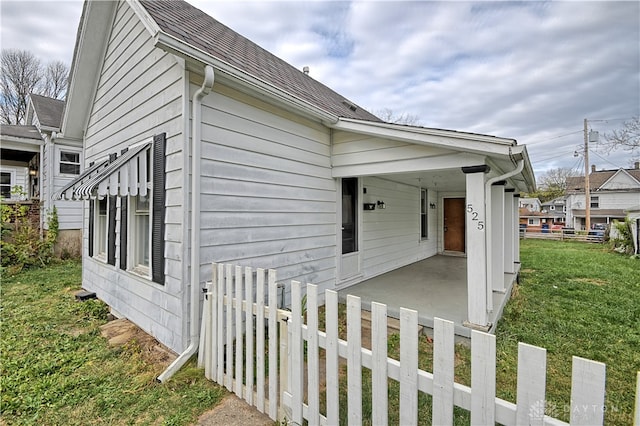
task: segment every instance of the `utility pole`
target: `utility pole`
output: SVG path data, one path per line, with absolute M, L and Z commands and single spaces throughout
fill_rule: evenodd
M 585 175 L 585 227 L 588 233 L 590 229 L 591 222 L 590 213 L 590 190 L 589 167 L 590 169 L 589 160 L 589 154 L 588 143 L 589 139 L 588 130 L 588 122 L 586 118 L 584 120 L 584 153 Z

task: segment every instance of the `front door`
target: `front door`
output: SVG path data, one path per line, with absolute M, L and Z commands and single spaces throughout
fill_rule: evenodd
M 342 183 L 341 214 L 342 218 L 341 233 L 342 250 L 341 263 L 341 279 L 347 279 L 356 275 L 360 272 L 359 243 L 359 235 L 358 224 L 359 220 L 358 209 L 359 205 L 358 196 L 359 187 L 357 178 L 343 178 Z
M 465 198 L 444 198 L 444 251 L 465 252 Z

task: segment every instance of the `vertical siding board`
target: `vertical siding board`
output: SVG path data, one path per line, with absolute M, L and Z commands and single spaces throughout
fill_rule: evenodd
M 225 280 L 225 265 L 221 263 L 217 265 L 217 274 L 216 287 L 217 291 L 216 296 L 216 321 L 215 325 L 217 329 L 216 335 L 217 337 L 217 347 L 218 347 L 216 364 L 217 370 L 217 384 L 224 385 L 224 350 L 225 346 L 224 337 L 224 303 L 223 303 L 225 288 L 224 289 Z
M 454 402 L 453 398 L 454 390 L 454 364 L 455 356 L 454 333 L 454 323 L 449 321 L 438 318 L 434 318 L 434 343 L 433 366 L 433 398 L 432 423 L 439 425 L 453 425 L 453 412 Z
M 253 363 L 254 357 L 254 331 L 253 308 L 253 270 L 249 267 L 245 267 L 245 298 L 246 302 L 245 321 L 246 327 L 245 331 L 246 351 L 246 366 L 245 399 L 249 405 L 253 405 L 254 387 L 254 367 Z
M 360 425 L 362 422 L 362 365 L 361 342 L 361 301 L 359 297 L 348 295 L 347 298 L 347 373 L 348 425 Z
M 574 356 L 572 360 L 571 410 L 570 419 L 571 425 L 602 425 L 604 420 L 604 413 L 606 366 L 602 363 Z
M 225 267 L 226 299 L 225 303 L 226 315 L 226 379 L 225 384 L 227 389 L 231 392 L 233 391 L 232 385 L 233 379 L 233 328 L 232 330 L 233 320 L 232 297 L 233 293 L 232 286 L 233 282 L 232 265 L 228 263 Z
M 242 311 L 243 285 L 243 275 L 241 266 L 236 266 L 235 269 L 235 362 L 235 377 L 236 381 L 235 386 L 235 394 L 242 400 L 243 371 L 244 353 L 243 342 L 242 316 L 243 310 Z
M 371 346 L 373 362 L 372 363 L 372 424 L 377 425 L 386 425 L 388 422 L 388 402 L 387 341 L 387 306 L 373 301 L 371 305 L 372 329 L 372 342 Z
M 320 424 L 319 409 L 320 411 L 319 398 L 319 388 L 320 384 L 319 377 L 319 347 L 318 328 L 319 324 L 318 315 L 318 289 L 316 285 L 311 284 L 307 284 L 307 336 L 308 346 L 307 350 L 308 380 L 308 421 L 309 425 L 315 426 Z
M 332 425 L 338 424 L 339 420 L 339 397 L 338 364 L 338 292 L 331 290 L 325 291 L 325 312 L 326 334 L 326 404 L 327 424 Z
M 543 425 L 544 421 L 545 397 L 546 375 L 546 350 L 542 348 L 537 347 L 523 343 L 518 343 L 517 393 L 517 399 L 516 420 L 517 424 L 539 425 Z
M 256 279 L 256 377 L 256 384 L 257 388 L 256 401 L 256 406 L 259 411 L 265 413 L 265 324 L 265 320 L 264 304 L 265 294 L 264 290 L 265 282 L 265 270 L 258 267 Z
M 400 400 L 399 404 L 400 416 L 400 424 L 406 425 L 413 424 L 417 424 L 418 414 L 418 315 L 417 311 L 400 307 Z
M 303 399 L 303 386 L 304 374 L 303 369 L 304 365 L 303 352 L 302 325 L 301 288 L 300 283 L 296 281 L 291 281 L 292 330 L 292 339 L 290 343 L 291 363 L 292 372 L 291 377 L 292 382 L 291 393 L 293 397 L 292 412 L 292 421 L 296 424 L 302 425 Z
M 495 385 L 496 369 L 495 365 L 496 357 L 496 353 L 495 336 L 493 335 L 472 330 L 471 345 L 471 425 L 487 425 L 495 423 Z
M 269 355 L 269 415 L 271 419 L 276 420 L 277 416 L 278 402 L 278 344 L 277 295 L 276 271 L 272 269 L 268 269 L 268 287 L 269 309 L 268 332 L 269 347 L 268 351 Z

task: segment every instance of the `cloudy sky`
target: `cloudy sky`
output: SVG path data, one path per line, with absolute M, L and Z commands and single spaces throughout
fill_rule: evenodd
M 640 114 L 640 1 L 527 1 L 523 2 L 407 1 L 223 1 L 191 0 L 193 4 L 225 24 L 298 68 L 309 66 L 311 75 L 361 106 L 375 112 L 385 108 L 416 116 L 422 126 L 488 134 L 517 139 L 520 144 L 526 144 L 538 177 L 547 169 L 560 167 L 583 168 L 582 156 L 574 157 L 574 151 L 583 145 L 583 119 L 588 118 L 590 128 L 603 134 L 622 125 L 624 121 Z M 22 1 L 1 0 L 1 48 L 28 49 L 45 62 L 53 59 L 71 63 L 76 33 L 82 7 L 81 1 Z M 622 152 L 608 153 L 593 146 L 589 162 L 605 169 L 631 166 L 630 154 Z

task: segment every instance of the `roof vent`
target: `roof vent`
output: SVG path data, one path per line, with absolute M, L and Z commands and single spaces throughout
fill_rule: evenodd
M 355 112 L 357 109 L 356 105 L 353 104 L 343 99 L 342 104 L 348 107 L 351 111 Z
M 308 66 L 304 66 L 303 68 L 303 72 L 305 75 L 309 75 L 309 71 L 310 71 Z

